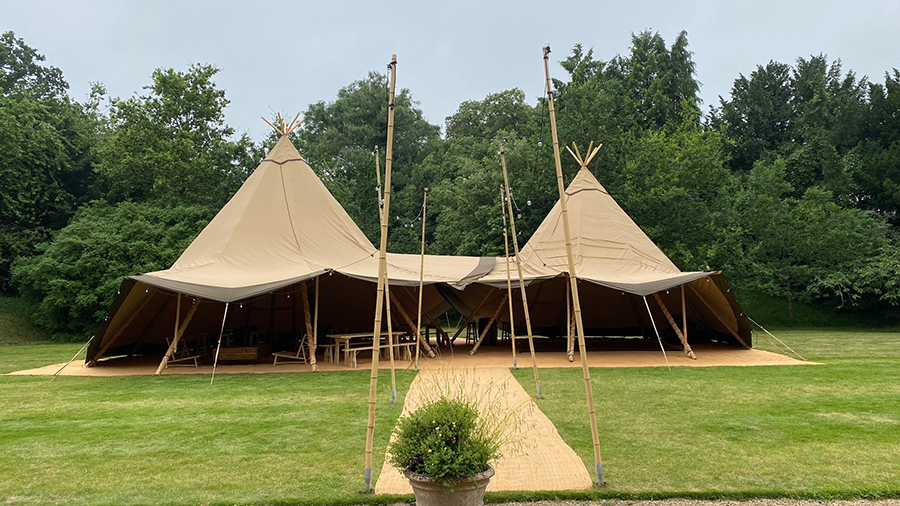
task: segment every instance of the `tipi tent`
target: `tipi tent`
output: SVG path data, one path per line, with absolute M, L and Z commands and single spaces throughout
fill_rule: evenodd
M 586 283 L 579 284 L 585 328 L 594 336 L 641 335 L 651 337 L 654 322 L 662 328 L 670 328 L 665 311 L 681 326 L 685 314 L 690 328 L 704 331 L 695 335 L 699 339 L 715 339 L 745 346 L 751 342 L 749 322 L 719 271 L 681 272 L 614 200 L 588 169 L 582 167 L 566 191 L 569 219 L 577 277 Z M 568 334 L 567 283 L 564 275 L 568 269 L 560 205 L 558 201 L 520 252 L 524 280 L 528 284 L 528 299 L 535 332 L 551 336 L 562 336 Z M 449 299 L 464 315 L 481 306 L 476 317 L 489 318 L 506 294 L 506 261 L 497 261 L 493 270 L 459 294 L 447 294 Z M 515 325 L 524 325 L 520 298 L 514 298 L 518 308 Z M 489 298 L 491 287 L 504 288 Z M 646 295 L 652 310 L 648 313 L 643 299 Z M 501 311 L 499 321 L 508 321 L 509 317 Z M 682 289 L 685 293 L 684 304 L 681 299 Z M 515 270 L 511 277 L 518 280 Z
M 297 298 L 312 298 L 312 279 L 320 280 L 319 324 L 324 328 L 365 329 L 371 326 L 377 276 L 377 251 L 293 146 L 288 137 L 284 135 L 236 193 L 168 270 L 127 277 L 89 348 L 87 358 L 89 366 L 105 356 L 160 353 L 174 333 L 178 294 L 183 298 L 179 325 L 189 318 L 184 339 L 212 339 L 222 326 L 253 328 L 272 333 L 301 329 L 306 315 Z M 486 274 L 493 265 L 493 258 L 428 256 L 424 278 L 425 284 L 443 283 L 460 288 Z M 417 286 L 419 282 L 419 255 L 388 255 L 388 273 L 391 285 Z M 440 315 L 449 305 L 429 286 L 425 292 L 424 311 Z M 400 293 L 396 298 L 409 314 L 415 314 L 417 304 L 408 294 Z M 231 303 L 227 315 L 224 303 Z

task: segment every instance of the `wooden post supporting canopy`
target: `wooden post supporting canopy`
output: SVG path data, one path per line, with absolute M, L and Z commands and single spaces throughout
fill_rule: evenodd
M 390 299 L 394 302 L 394 306 L 399 312 L 401 317 L 407 325 L 414 329 L 419 343 L 424 349 L 429 358 L 434 358 L 436 355 L 434 351 L 424 339 L 420 331 L 420 327 L 416 328 L 414 323 L 409 315 L 392 292 L 390 294 Z
M 301 281 L 301 299 L 303 307 L 307 339 L 307 343 L 310 360 L 309 362 L 311 370 L 315 372 L 319 370 L 315 355 L 316 350 L 313 321 L 310 312 L 310 307 L 308 295 L 308 290 L 306 280 Z M 298 342 L 298 346 L 302 346 L 304 344 Z
M 505 160 L 505 153 L 501 143 L 500 148 L 501 165 L 503 170 L 504 181 L 504 185 L 506 192 L 506 205 L 509 215 L 514 252 L 520 290 L 522 301 L 529 347 L 531 356 L 536 387 L 537 397 L 542 398 L 542 389 L 539 377 L 534 346 L 532 329 L 525 284 L 521 264 L 520 253 L 518 245 L 517 234 L 512 207 L 512 201 L 507 168 Z
M 450 339 L 451 343 L 455 341 L 460 334 L 468 325 L 471 319 L 475 316 L 477 312 L 490 297 L 492 295 L 492 291 L 487 291 L 486 295 L 481 301 L 470 313 L 461 323 L 454 334 Z
M 682 343 L 685 355 L 692 359 L 696 359 L 696 358 L 688 342 L 686 337 L 679 328 L 673 317 L 663 302 L 658 293 L 654 293 L 653 295 L 657 303 L 660 307 L 668 321 L 676 333 Z
M 572 292 L 572 300 L 586 392 L 595 458 L 595 469 L 599 485 L 604 485 L 603 470 L 591 381 L 587 360 L 584 331 L 579 298 L 576 272 L 571 240 L 567 208 L 567 199 L 564 186 L 552 91 L 549 70 L 549 62 L 550 46 L 546 45 L 542 50 L 545 74 L 545 89 L 547 97 L 558 189 L 560 206 L 566 245 L 569 282 Z M 582 167 L 586 166 L 597 151 L 592 152 L 590 147 L 587 161 L 578 160 Z
M 506 303 L 509 296 L 506 294 L 498 305 L 489 322 L 485 327 L 479 337 L 472 349 L 469 353 L 471 355 L 475 355 L 487 333 L 499 315 L 502 309 Z
M 365 447 L 365 463 L 364 476 L 366 492 L 374 492 L 371 481 L 372 475 L 374 428 L 375 418 L 375 406 L 377 390 L 379 351 L 383 306 L 385 295 L 384 287 L 387 269 L 386 256 L 386 250 L 388 233 L 387 220 L 381 218 L 381 233 L 379 255 L 379 268 L 373 331 L 373 346 L 368 407 L 367 432 Z M 392 153 L 394 122 L 394 100 L 395 96 L 397 55 L 393 55 L 388 67 L 391 74 L 389 92 L 385 179 L 383 216 L 389 216 L 391 187 Z
M 201 299 L 197 299 L 192 305 L 185 318 L 184 322 L 179 327 L 178 323 L 180 310 L 180 302 L 181 296 L 179 293 L 176 311 L 176 316 L 175 333 L 173 337 L 173 341 L 166 353 L 155 374 L 160 376 L 166 367 L 168 362 L 171 358 L 177 348 L 177 343 L 185 331 L 200 304 Z

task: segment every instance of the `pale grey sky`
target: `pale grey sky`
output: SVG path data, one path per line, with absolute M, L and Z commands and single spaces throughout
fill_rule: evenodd
M 543 72 L 540 49 L 544 42 L 551 42 L 553 63 L 563 60 L 577 42 L 594 49 L 596 57 L 604 60 L 628 51 L 632 31 L 657 30 L 670 45 L 679 31 L 687 29 L 705 105 L 718 104 L 718 95 L 727 95 L 735 78 L 770 60 L 792 63 L 799 57 L 823 52 L 864 76 L 883 82 L 883 72 L 900 65 L 900 0 L 789 1 L 758 0 L 753 2 L 701 1 L 515 1 L 501 2 L 461 0 L 437 3 L 424 0 L 396 2 L 358 1 L 169 1 L 89 0 L 78 1 L 0 0 L 0 31 L 12 30 L 47 57 L 47 62 L 62 69 L 75 99 L 84 100 L 92 80 L 104 83 L 113 96 L 129 97 L 149 83 L 152 71 L 160 66 L 185 70 L 190 63 L 211 63 L 223 69 L 216 79 L 231 101 L 226 118 L 235 129 L 259 140 L 269 129 L 258 117 L 279 112 L 292 116 L 314 102 L 333 100 L 339 89 L 373 70 L 383 72 L 392 53 L 398 54 L 398 87 L 409 88 L 430 122 L 440 124 L 465 100 L 482 99 L 488 94 L 515 87 L 525 90 L 531 104 L 542 94 Z M 564 71 L 554 64 L 550 74 L 561 79 Z

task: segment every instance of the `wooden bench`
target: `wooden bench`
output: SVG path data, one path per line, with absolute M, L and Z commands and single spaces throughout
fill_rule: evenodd
M 374 347 L 370 344 L 360 346 L 352 346 L 348 349 L 345 350 L 345 362 L 349 367 L 356 368 L 358 367 L 357 358 L 358 351 L 374 351 Z M 414 342 L 403 342 L 401 343 L 396 343 L 390 346 L 402 352 L 402 356 L 398 358 L 409 362 L 413 360 L 413 350 L 416 343 Z M 383 345 L 379 347 L 380 352 L 386 351 L 390 345 Z

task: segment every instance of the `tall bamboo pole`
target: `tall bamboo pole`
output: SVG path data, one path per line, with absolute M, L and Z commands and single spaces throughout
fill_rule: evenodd
M 385 302 L 387 325 L 388 334 L 387 337 L 390 367 L 391 381 L 391 404 L 396 404 L 396 383 L 395 370 L 394 343 L 392 323 L 391 306 L 389 283 L 389 279 L 386 273 L 385 278 Z
M 425 227 L 427 207 L 427 203 L 428 187 L 424 188 L 422 211 L 421 253 L 420 258 L 420 278 L 418 298 L 418 311 L 416 333 L 420 332 L 421 326 L 423 295 L 424 268 L 425 250 Z M 416 347 L 416 352 L 414 366 L 414 370 L 418 372 L 418 363 L 420 352 L 420 344 L 417 340 Z
M 396 384 L 393 335 L 391 311 L 391 306 L 389 282 L 389 278 L 385 269 L 385 281 L 384 285 L 385 289 L 385 295 L 386 313 L 388 332 L 388 343 L 391 379 L 391 404 L 396 404 Z M 376 171 L 377 181 L 376 192 L 378 199 L 379 216 L 380 224 L 386 222 L 387 218 L 382 207 L 381 192 L 380 167 L 378 153 L 378 148 L 376 145 L 374 153 L 376 164 Z
M 379 271 L 374 319 L 372 359 L 368 408 L 367 433 L 365 449 L 365 466 L 364 475 L 366 492 L 374 492 L 371 485 L 372 471 L 374 429 L 375 417 L 375 402 L 377 390 L 379 351 L 384 295 L 385 274 L 387 269 L 386 256 L 386 251 L 388 232 L 387 219 L 381 219 L 381 235 L 379 255 Z M 391 187 L 392 152 L 394 121 L 394 99 L 395 93 L 397 57 L 394 53 L 388 67 L 391 74 L 389 92 L 385 180 L 383 217 L 390 216 L 389 211 Z
M 315 355 L 315 350 L 317 347 L 318 323 L 319 303 L 319 280 L 320 276 L 315 277 L 315 301 L 313 323 L 313 346 L 314 348 L 311 354 Z
M 515 257 L 526 325 L 528 340 L 536 386 L 537 398 L 542 399 L 542 390 L 539 377 L 533 340 L 533 336 L 525 284 L 521 264 L 520 253 L 518 245 L 517 234 L 511 203 L 512 203 L 507 168 L 505 160 L 505 153 L 501 143 L 500 148 L 500 154 L 506 192 L 507 208 L 509 215 L 510 225 Z
M 503 185 L 501 183 L 500 190 L 501 214 L 503 217 L 503 227 L 505 254 L 505 258 L 507 278 L 507 298 L 509 309 L 510 323 L 510 336 L 513 364 L 513 370 L 517 369 L 516 338 L 514 328 L 514 316 L 512 294 L 509 253 L 509 244 L 507 222 L 505 208 L 505 198 Z
M 573 307 L 576 323 L 576 327 L 587 399 L 594 451 L 597 480 L 599 485 L 604 485 L 603 469 L 590 375 L 587 360 L 584 332 L 577 283 L 574 258 L 572 249 L 565 191 L 561 163 L 550 76 L 549 71 L 549 63 L 550 45 L 542 49 L 544 64 L 546 88 L 556 171 L 558 188 L 565 239 L 567 255 L 569 282 L 572 292 Z

